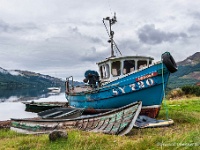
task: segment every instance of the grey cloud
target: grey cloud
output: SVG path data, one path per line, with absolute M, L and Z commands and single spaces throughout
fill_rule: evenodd
M 94 47 L 89 48 L 91 49 L 85 50 L 83 48 L 84 54 L 80 59 L 84 61 L 89 61 L 93 62 L 96 61 L 97 56 L 98 58 L 98 53 L 96 52 L 96 48 Z
M 53 37 L 46 39 L 38 41 L 32 41 L 27 43 L 21 44 L 24 42 L 18 39 L 12 39 L 12 43 L 15 45 L 23 45 L 23 47 L 19 47 L 17 46 L 11 50 L 11 46 L 7 49 L 8 53 L 11 53 L 19 51 L 18 53 L 15 53 L 15 57 L 11 59 L 8 58 L 8 56 L 4 55 L 4 60 L 9 59 L 11 63 L 12 62 L 18 62 L 19 66 L 21 66 L 21 68 L 31 68 L 31 70 L 42 70 L 42 68 L 46 70 L 51 70 L 51 68 L 60 68 L 58 67 L 68 68 L 72 65 L 75 66 L 76 64 L 79 65 L 90 62 L 91 64 L 95 64 L 95 62 L 102 59 L 102 57 L 99 57 L 105 54 L 97 51 L 95 47 L 100 47 L 101 45 L 101 40 L 97 37 L 82 34 L 78 29 L 77 27 L 71 28 L 73 27 L 69 27 L 62 36 L 57 37 Z M 17 68 L 12 68 L 15 69 Z
M 186 33 L 180 32 L 182 33 L 175 33 L 162 31 L 158 29 L 155 28 L 155 25 L 151 24 L 152 25 L 145 25 L 137 31 L 139 32 L 137 33 L 139 38 L 141 42 L 152 45 L 159 44 L 163 42 L 173 42 L 181 38 L 186 38 L 188 37 Z
M 137 42 L 133 40 L 129 39 L 126 39 L 122 40 L 118 45 L 120 46 L 118 46 L 122 54 L 127 54 L 125 53 L 130 52 L 134 51 L 135 52 L 139 50 L 140 48 L 141 50 L 141 45 Z
M 6 23 L 0 20 L 0 31 L 5 31 L 3 32 L 7 31 L 7 30 L 9 27 Z
M 9 32 L 19 30 L 19 28 L 14 26 L 11 26 L 7 23 L 1 20 L 0 21 L 0 32 Z
M 200 33 L 200 25 L 198 24 L 193 24 L 189 27 L 188 31 L 194 33 Z
M 192 12 L 191 14 L 195 19 L 199 19 L 200 21 L 200 12 L 198 11 L 194 11 L 196 12 Z
M 32 30 L 37 30 L 35 29 L 39 30 L 39 28 L 33 23 L 27 23 L 18 25 L 16 24 L 11 24 L 7 23 L 2 20 L 0 20 L 0 32 L 10 33 L 15 32 L 23 31 Z
M 96 36 L 90 36 L 83 34 L 79 31 L 77 27 L 72 28 L 74 27 L 70 27 L 68 28 L 69 34 L 70 36 L 74 36 L 76 41 L 76 38 L 80 38 L 86 40 L 90 41 L 88 42 L 97 43 L 102 43 L 102 40 Z
M 109 57 L 109 54 L 110 50 L 105 51 L 101 52 L 97 52 L 96 48 L 94 47 L 92 47 L 88 49 L 83 49 L 84 53 L 83 55 L 79 55 L 81 61 L 88 62 L 90 62 L 95 63 L 104 59 L 107 57 Z

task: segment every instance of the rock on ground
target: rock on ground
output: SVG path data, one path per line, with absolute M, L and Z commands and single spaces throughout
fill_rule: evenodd
M 67 139 L 68 137 L 68 135 L 66 131 L 59 130 L 56 130 L 52 131 L 49 135 L 49 140 L 52 141 L 56 141 L 58 139 L 62 138 Z

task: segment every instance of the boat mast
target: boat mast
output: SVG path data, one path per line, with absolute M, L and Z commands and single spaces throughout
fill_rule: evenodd
M 108 17 L 104 18 L 103 17 L 103 22 L 105 26 L 107 31 L 110 38 L 108 41 L 110 44 L 111 42 L 111 57 L 115 57 L 114 52 L 114 40 L 113 39 L 114 35 L 114 31 L 112 31 L 112 28 L 111 28 L 113 24 L 115 24 L 117 21 L 116 14 L 115 12 L 113 18 Z M 110 21 L 109 22 L 109 32 L 105 24 L 104 20 Z

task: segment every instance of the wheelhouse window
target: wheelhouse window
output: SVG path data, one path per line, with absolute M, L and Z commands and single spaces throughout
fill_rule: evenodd
M 121 66 L 120 61 L 116 61 L 112 63 L 112 68 L 111 66 L 112 70 L 112 75 L 115 76 L 119 76 L 121 74 L 120 67 Z
M 151 65 L 152 64 L 152 60 L 149 60 L 149 65 Z
M 102 79 L 104 79 L 109 78 L 110 74 L 109 69 L 109 65 L 107 64 L 103 64 L 105 65 L 100 66 L 100 75 Z
M 138 68 L 136 69 L 140 69 L 146 66 L 147 66 L 147 60 L 139 60 L 138 63 Z
M 134 71 L 135 69 L 135 61 L 133 60 L 125 60 L 124 63 L 123 70 L 123 74 L 126 74 Z

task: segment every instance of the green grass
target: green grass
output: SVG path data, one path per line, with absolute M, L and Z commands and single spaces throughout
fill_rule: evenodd
M 154 150 L 161 149 L 184 149 L 193 150 L 200 149 L 200 98 L 193 97 L 189 99 L 169 100 L 165 102 L 167 102 L 168 114 L 169 118 L 173 119 L 175 123 L 171 127 L 155 128 L 138 129 L 134 129 L 126 136 L 117 136 L 107 135 L 99 133 L 93 133 L 70 129 L 71 130 L 67 130 L 69 136 L 67 140 L 63 139 L 60 139 L 54 142 L 50 142 L 47 135 L 25 135 L 21 134 L 8 130 L 0 130 L 0 150 L 27 150 L 31 149 L 40 150 L 77 150 L 131 150 L 150 149 Z M 166 112 L 164 104 L 157 119 L 166 119 Z

